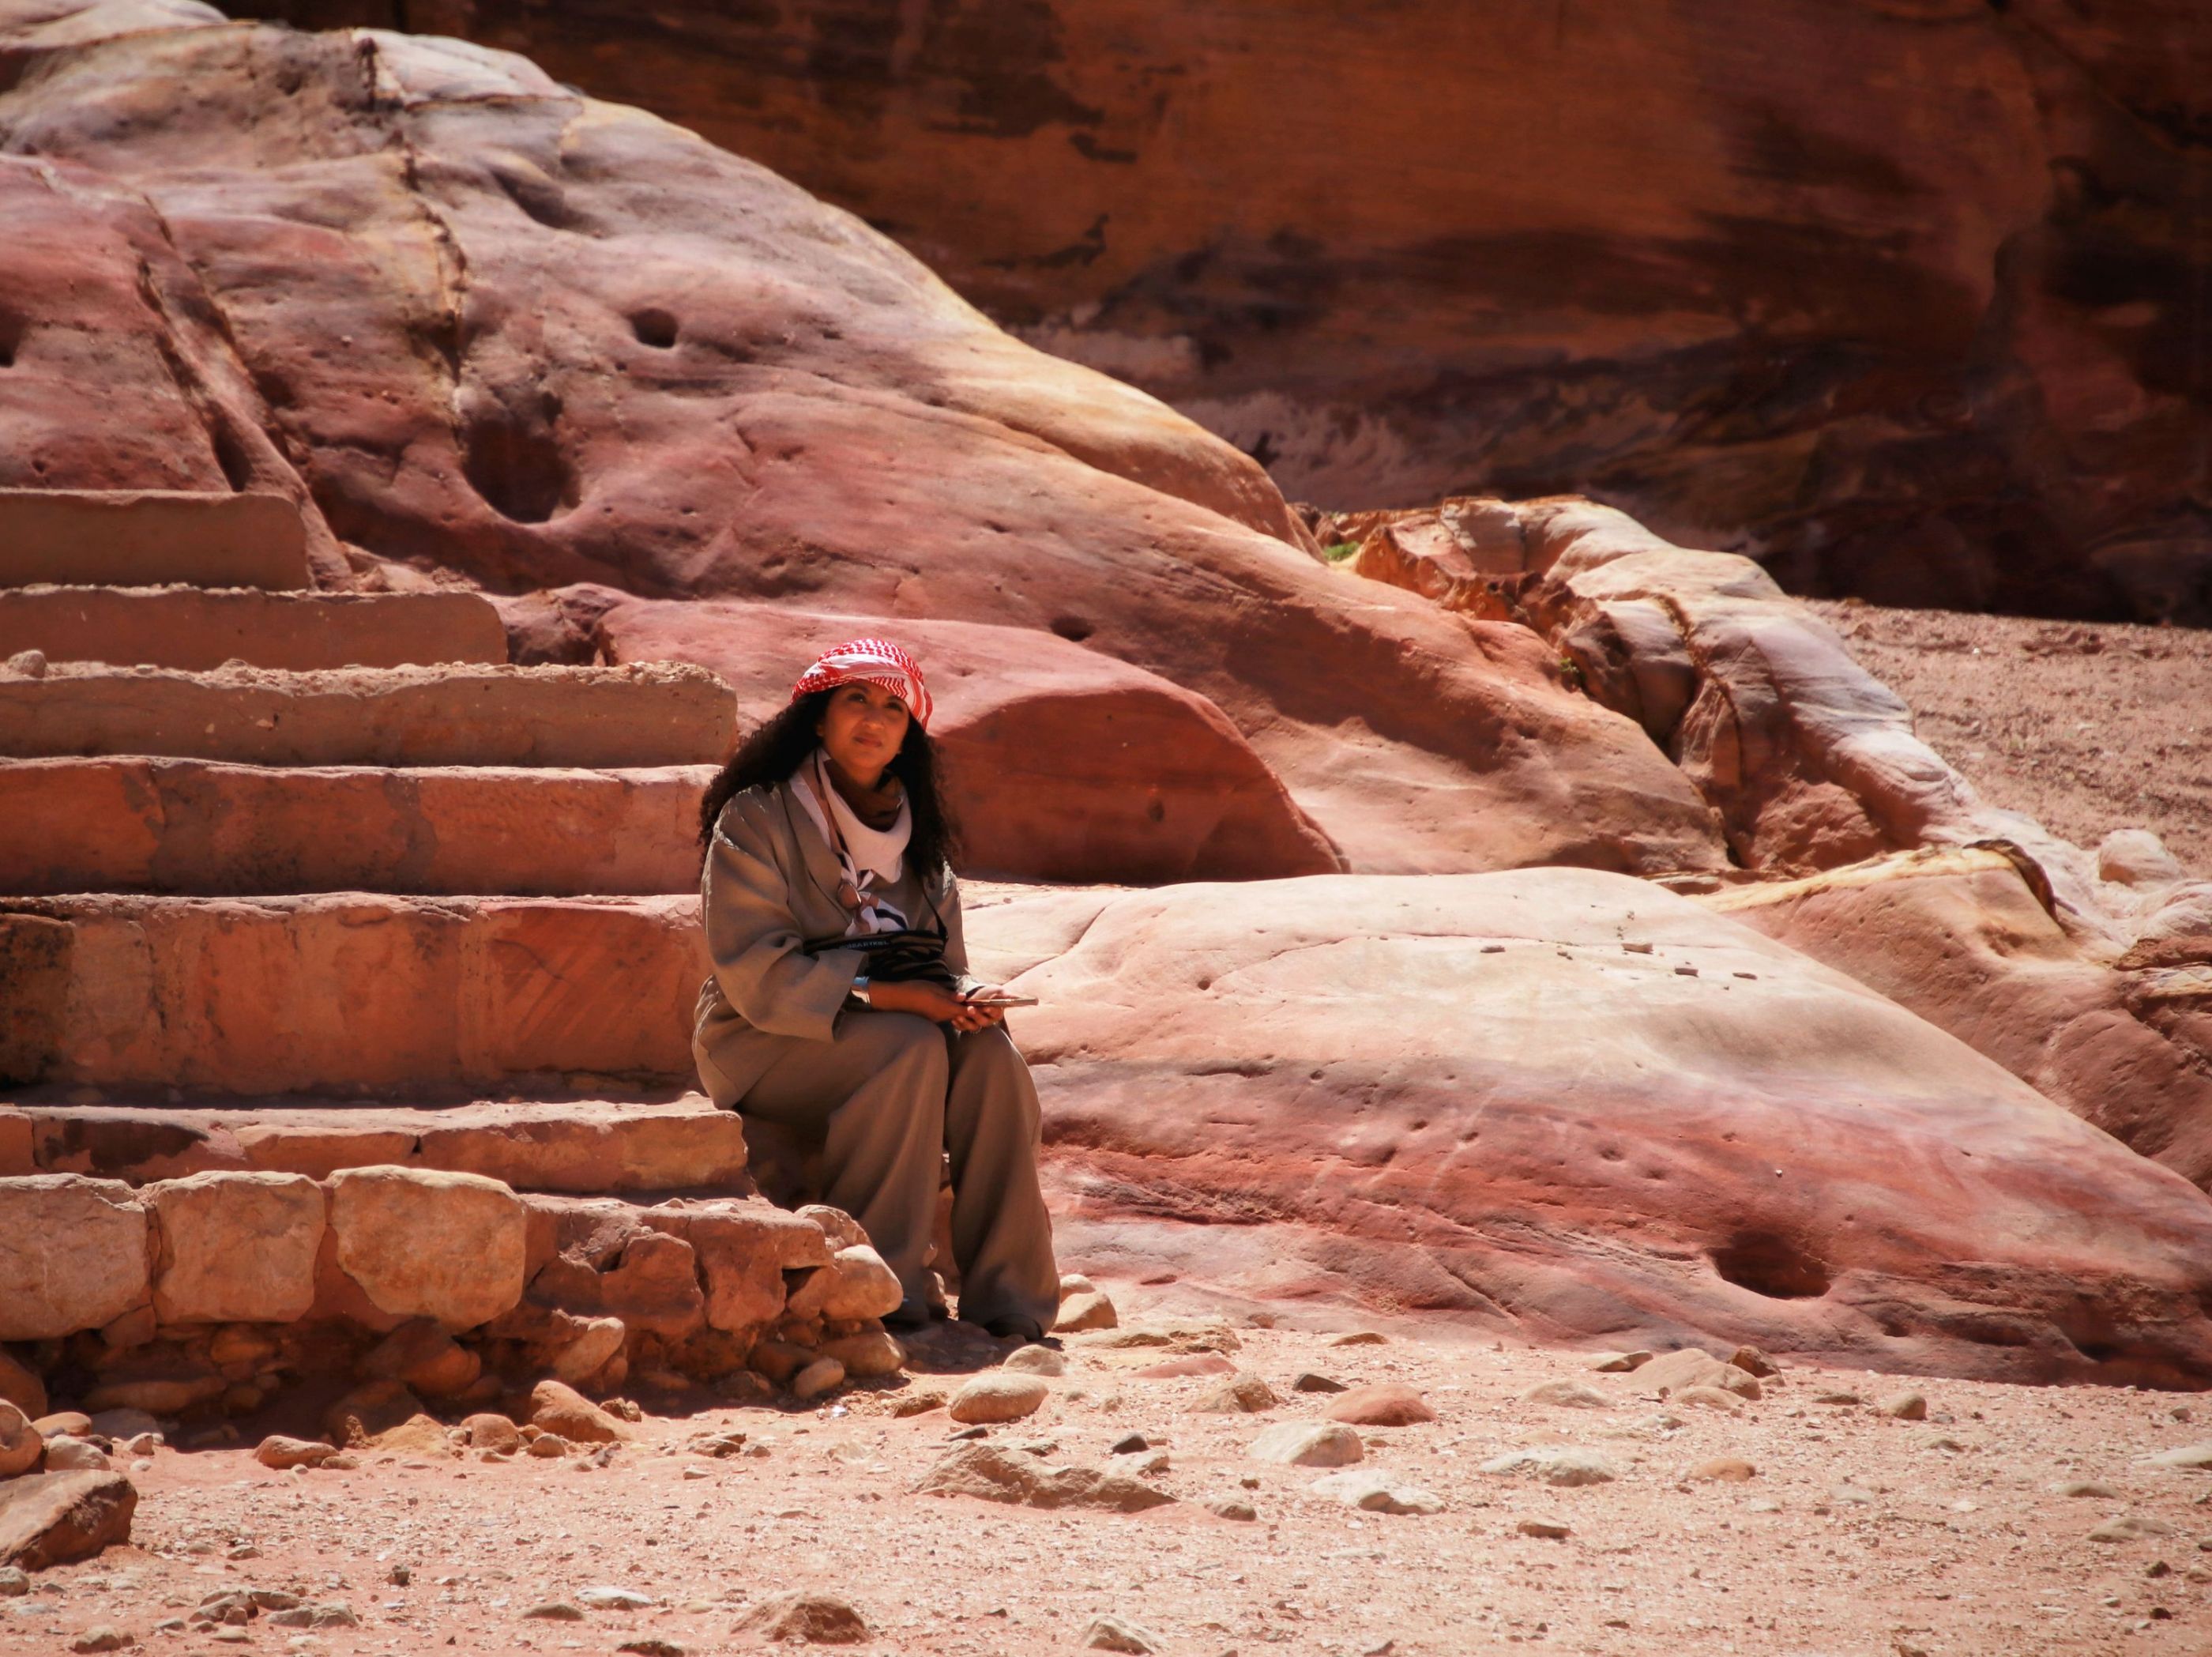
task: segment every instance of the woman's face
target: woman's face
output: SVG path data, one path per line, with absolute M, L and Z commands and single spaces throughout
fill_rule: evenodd
M 865 786 L 873 787 L 898 751 L 905 737 L 910 716 L 902 697 L 883 686 L 865 682 L 842 685 L 831 691 L 817 728 L 823 747 L 838 767 Z

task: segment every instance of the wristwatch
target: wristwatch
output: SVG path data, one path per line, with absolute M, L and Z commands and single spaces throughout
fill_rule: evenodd
M 850 994 L 865 1006 L 872 1006 L 870 992 L 870 980 L 866 975 L 857 975 L 852 981 Z

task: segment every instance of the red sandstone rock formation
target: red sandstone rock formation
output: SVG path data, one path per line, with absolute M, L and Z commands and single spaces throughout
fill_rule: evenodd
M 247 0 L 245 10 L 317 23 L 397 21 L 527 52 L 560 79 L 654 109 L 862 214 L 1024 336 L 1145 386 L 1267 461 L 1287 490 L 1340 507 L 1428 499 L 1456 489 L 1597 493 L 1677 540 L 1774 552 L 1790 582 L 1911 604 L 2212 618 L 2202 497 L 2206 362 L 2196 341 L 2209 275 L 2202 243 L 2212 46 L 2197 0 L 2093 7 L 2053 0 L 1697 0 L 1591 7 L 1148 4 L 1123 0 L 860 8 L 810 0 L 738 10 L 699 0 L 636 9 L 592 0 Z
M 2196 1386 L 2212 1374 L 2212 1207 L 2187 1183 L 2049 1102 L 1985 1058 L 1845 977 L 1652 886 L 1588 871 L 1551 869 L 1418 880 L 1352 877 L 1022 899 L 971 919 L 984 969 L 1044 999 L 1019 1026 L 1044 1085 L 1048 1154 L 1070 1211 L 1059 1223 L 1064 1254 L 1077 1269 L 1179 1268 L 1188 1282 L 1269 1299 L 1349 1290 L 1397 1305 L 1512 1320 L 1531 1337 L 1656 1345 L 1703 1338 L 1887 1369 L 2022 1380 L 2098 1379 Z
M 577 97 L 525 62 L 448 41 L 222 24 L 196 7 L 90 9 L 15 0 L 0 37 L 16 77 L 0 101 L 0 210 L 37 233 L 9 249 L 12 367 L 0 386 L 0 484 L 266 488 L 307 503 L 310 555 L 324 582 L 416 580 L 406 559 L 505 589 L 595 580 L 643 594 L 791 602 L 866 617 L 966 619 L 1078 641 L 1212 702 L 1354 867 L 1412 871 L 1565 860 L 1639 870 L 1714 867 L 1723 857 L 1711 813 L 1630 727 L 1566 691 L 1526 637 L 1488 632 L 1380 590 L 1347 594 L 1258 466 L 1141 393 L 1016 344 L 887 241 L 759 168 L 645 115 Z

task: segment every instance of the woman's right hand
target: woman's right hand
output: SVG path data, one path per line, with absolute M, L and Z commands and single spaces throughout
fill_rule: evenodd
M 944 986 L 926 979 L 898 981 L 872 980 L 869 988 L 869 1004 L 876 1009 L 916 1014 L 964 1032 L 980 1029 L 993 1021 L 989 1010 L 973 1006 Z

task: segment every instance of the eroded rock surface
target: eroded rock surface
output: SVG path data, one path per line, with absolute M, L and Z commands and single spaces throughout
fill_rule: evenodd
M 1408 1306 L 1512 1320 L 1532 1337 L 1674 1346 L 1703 1337 L 1899 1370 L 2022 1379 L 2094 1378 L 2188 1383 L 2212 1373 L 2212 1208 L 2195 1188 L 2060 1109 L 1969 1048 L 1844 977 L 1647 883 L 1553 868 L 1417 880 L 1343 876 L 1129 893 L 1053 894 L 978 911 L 969 927 L 980 958 L 1044 1001 L 1021 1027 L 1044 1087 L 1048 1156 L 1068 1207 L 1061 1251 L 1074 1267 L 1143 1262 L 1259 1296 L 1374 1293 Z

